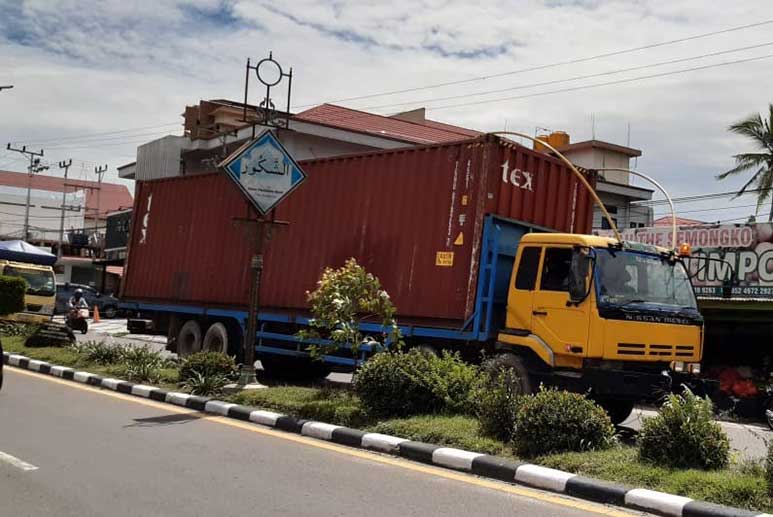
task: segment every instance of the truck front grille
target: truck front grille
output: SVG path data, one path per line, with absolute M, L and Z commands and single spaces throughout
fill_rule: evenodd
M 637 356 L 660 357 L 666 358 L 675 357 L 692 357 L 695 350 L 694 346 L 688 345 L 647 344 L 635 343 L 618 343 L 617 350 L 618 355 L 625 356 Z

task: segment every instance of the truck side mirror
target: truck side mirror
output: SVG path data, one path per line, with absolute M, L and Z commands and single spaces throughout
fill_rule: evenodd
M 585 300 L 588 294 L 588 275 L 590 271 L 592 263 L 592 259 L 586 248 L 574 248 L 572 256 L 568 286 L 570 301 L 572 303 L 578 304 Z

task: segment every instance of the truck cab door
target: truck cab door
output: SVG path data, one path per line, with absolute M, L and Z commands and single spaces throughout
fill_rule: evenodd
M 585 357 L 588 353 L 588 346 L 590 303 L 586 301 L 578 305 L 570 304 L 569 281 L 573 248 L 569 247 L 556 247 L 545 247 L 541 266 L 539 282 L 533 296 L 532 309 L 532 324 L 533 332 L 549 345 L 556 355 L 568 355 L 576 357 Z
M 508 297 L 506 325 L 507 329 L 531 331 L 533 297 L 536 286 L 542 250 L 542 246 L 524 246 L 519 248 L 511 280 L 512 289 L 509 290 Z

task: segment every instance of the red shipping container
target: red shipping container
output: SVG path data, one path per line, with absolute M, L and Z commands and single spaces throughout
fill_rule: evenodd
M 307 291 L 314 289 L 324 267 L 339 267 L 351 256 L 379 278 L 395 303 L 401 320 L 455 325 L 473 312 L 482 229 L 485 215 L 492 214 L 563 232 L 589 233 L 593 199 L 561 161 L 497 137 L 487 136 L 459 143 L 417 147 L 306 161 L 300 164 L 309 178 L 275 210 L 275 218 L 290 225 L 276 227 L 266 247 L 260 308 L 299 312 L 307 309 Z M 224 172 L 138 183 L 128 259 L 122 294 L 125 301 L 246 309 L 249 289 L 249 261 L 253 253 L 255 226 L 237 220 L 257 217 L 255 211 Z

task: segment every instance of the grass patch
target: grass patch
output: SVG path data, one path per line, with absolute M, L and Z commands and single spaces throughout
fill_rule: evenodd
M 84 355 L 78 353 L 75 349 L 68 347 L 24 347 L 25 337 L 15 336 L 1 336 L 3 348 L 5 352 L 20 354 L 30 358 L 43 361 L 62 366 L 84 370 L 103 377 L 116 377 L 121 378 L 125 372 L 123 365 L 115 364 L 104 365 L 87 359 Z M 163 368 L 158 370 L 159 380 L 155 385 L 164 389 L 177 390 L 178 373 L 176 368 Z
M 615 482 L 634 487 L 642 487 L 710 502 L 753 510 L 766 511 L 773 511 L 773 501 L 767 494 L 765 481 L 760 468 L 746 463 L 732 465 L 726 469 L 715 471 L 670 469 L 640 462 L 637 458 L 637 450 L 632 447 L 618 447 L 610 450 L 578 453 L 567 453 L 538 457 L 533 462 L 544 466 L 596 478 Z
M 453 447 L 476 452 L 512 458 L 513 454 L 509 445 L 495 439 L 482 436 L 480 432 L 480 425 L 477 419 L 467 416 L 424 415 L 407 418 L 387 420 L 372 426 L 367 430 L 375 432 L 392 435 L 412 440 Z
M 229 401 L 240 404 L 273 410 L 297 417 L 316 420 L 334 424 L 352 427 L 361 427 L 367 423 L 368 419 L 357 396 L 345 389 L 318 388 L 289 386 L 278 386 L 267 389 L 248 391 L 240 393 L 227 397 Z

